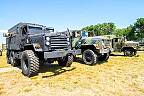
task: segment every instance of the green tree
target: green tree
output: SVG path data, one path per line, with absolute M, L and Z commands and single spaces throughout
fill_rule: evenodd
M 115 24 L 113 23 L 101 23 L 103 24 L 98 24 L 84 27 L 83 29 L 82 27 L 82 30 L 91 31 L 95 33 L 97 35 L 108 35 L 113 33 L 116 28 Z
M 117 36 L 128 36 L 128 35 L 132 30 L 133 32 L 133 26 L 131 25 L 126 28 L 118 29 L 117 28 L 113 34 Z
M 116 29 L 116 27 L 114 23 L 105 23 L 93 25 L 87 26 L 82 29 L 82 30 L 91 31 L 89 32 L 94 32 L 96 36 L 97 35 L 108 35 L 113 34 L 117 36 L 125 36 L 130 40 L 142 40 L 140 39 L 144 38 L 144 18 L 138 18 L 134 24 L 127 27 L 126 28 Z
M 139 40 L 143 38 L 144 38 L 144 18 L 138 18 L 136 22 L 134 24 L 135 32 L 138 38 L 136 39 L 140 39 Z

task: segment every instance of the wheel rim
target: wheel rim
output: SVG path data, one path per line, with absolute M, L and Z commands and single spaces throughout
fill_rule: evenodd
M 126 51 L 126 55 L 129 56 L 133 54 L 133 52 L 131 51 Z
M 24 70 L 28 70 L 28 59 L 26 58 L 23 60 L 23 64 Z
M 89 53 L 85 53 L 85 58 L 87 62 L 91 62 L 92 60 L 92 55 Z

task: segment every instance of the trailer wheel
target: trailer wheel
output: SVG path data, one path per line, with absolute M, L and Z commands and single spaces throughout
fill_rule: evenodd
M 26 76 L 30 77 L 38 74 L 39 68 L 39 59 L 36 55 L 32 50 L 27 50 L 22 53 L 21 64 L 22 73 Z
M 59 58 L 58 60 L 58 64 L 61 66 L 66 67 L 70 67 L 73 61 L 73 55 L 71 54 L 72 55 L 68 55 L 63 58 Z
M 91 50 L 88 49 L 83 52 L 82 57 L 84 62 L 89 65 L 93 65 L 97 63 L 97 55 Z
M 109 58 L 109 53 L 104 53 L 104 55 L 102 55 L 97 59 L 100 61 L 107 61 Z
M 124 50 L 124 56 L 127 56 L 131 57 L 135 55 L 135 51 L 131 49 L 128 49 Z

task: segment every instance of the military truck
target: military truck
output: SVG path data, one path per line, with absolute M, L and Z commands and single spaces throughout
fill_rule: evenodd
M 58 32 L 54 32 L 54 28 L 50 27 L 43 26 L 43 25 L 27 23 L 19 23 L 7 31 L 9 32 L 4 34 L 4 36 L 5 37 L 6 37 L 7 60 L 8 64 L 11 64 L 12 66 L 16 66 L 20 65 L 22 70 L 22 72 L 24 75 L 29 77 L 38 74 L 40 64 L 43 62 L 53 63 L 54 61 L 58 61 L 59 66 L 63 66 L 70 67 L 73 61 L 73 57 L 70 43 L 69 36 L 68 34 L 63 34 Z
M 82 58 L 85 63 L 90 65 L 94 65 L 95 64 L 99 61 L 105 61 L 109 59 L 109 54 L 110 48 L 107 46 L 106 45 L 104 41 L 103 43 L 104 39 L 102 36 L 94 36 L 93 38 L 93 35 L 89 34 L 91 32 L 81 31 L 71 31 L 72 46 L 72 50 L 77 50 L 81 49 L 82 50 L 77 52 L 81 52 L 76 54 L 82 54 Z
M 116 52 L 123 52 L 124 54 L 124 56 L 131 56 L 129 57 L 136 55 L 137 51 L 139 47 L 139 43 L 137 42 L 131 41 L 127 41 L 126 37 L 117 37 L 114 35 L 106 35 L 103 37 L 106 37 L 108 41 L 109 43 L 110 41 L 110 45 L 112 49 L 111 52 L 113 51 Z

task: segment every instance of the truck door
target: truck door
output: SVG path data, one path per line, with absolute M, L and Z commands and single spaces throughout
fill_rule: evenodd
M 116 51 L 120 51 L 121 47 L 121 43 L 119 38 L 114 38 L 112 41 L 112 46 L 115 52 Z
M 11 40 L 12 44 L 11 42 L 12 45 L 11 45 L 14 50 L 20 50 L 19 44 L 20 46 L 20 42 L 21 38 L 20 40 L 19 28 L 16 28 L 16 29 L 12 36 Z
M 28 33 L 27 26 L 24 26 L 20 28 L 20 37 L 19 35 L 20 39 L 19 38 L 20 42 L 19 43 L 21 48 L 23 48 L 27 41 L 27 35 Z
M 17 28 L 16 28 L 11 32 L 10 32 L 12 35 L 6 39 L 7 44 L 7 48 L 11 50 L 19 50 L 18 42 L 19 42 L 17 38 L 18 38 L 17 34 L 18 36 Z
M 81 44 L 80 38 L 80 34 L 76 32 L 72 32 L 72 48 L 75 49 L 79 49 L 77 48 L 81 45 L 80 42 Z

